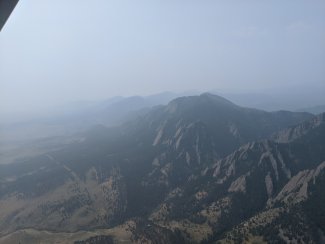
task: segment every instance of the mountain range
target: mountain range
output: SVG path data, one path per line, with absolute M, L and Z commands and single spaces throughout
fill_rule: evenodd
M 59 149 L 49 151 L 16 163 L 0 165 L 0 243 L 34 243 L 38 241 L 45 243 L 216 243 L 288 243 L 321 243 L 325 241 L 325 201 L 323 192 L 325 180 L 325 114 L 314 115 L 309 113 L 282 111 L 271 112 L 239 106 L 219 96 L 207 93 L 196 96 L 179 97 L 168 103 L 143 110 L 120 124 L 112 126 L 98 125 L 78 134 L 78 141 L 65 145 Z

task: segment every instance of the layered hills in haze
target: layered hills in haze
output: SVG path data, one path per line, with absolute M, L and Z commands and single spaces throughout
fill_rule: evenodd
M 79 140 L 63 147 L 25 160 L 19 163 L 0 165 L 0 243 L 6 243 L 30 240 L 26 242 L 53 240 L 69 243 L 118 243 L 122 242 L 149 243 L 196 243 L 233 242 L 238 243 L 258 241 L 274 243 L 289 242 L 320 243 L 324 241 L 325 227 L 324 223 L 325 141 L 325 114 L 313 115 L 309 113 L 284 111 L 270 112 L 239 106 L 219 96 L 206 93 L 201 95 L 176 98 L 167 104 L 144 110 L 121 125 L 112 127 L 98 126 L 79 134 Z

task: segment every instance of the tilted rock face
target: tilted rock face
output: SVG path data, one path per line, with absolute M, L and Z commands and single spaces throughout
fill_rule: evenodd
M 325 170 L 325 162 L 323 162 L 315 169 L 308 170 L 304 170 L 300 171 L 297 175 L 293 176 L 290 180 L 282 189 L 274 199 L 272 202 L 277 202 L 279 201 L 284 202 L 288 204 L 293 204 L 306 200 L 308 197 L 308 185 L 310 184 L 314 184 L 317 177 L 321 172 Z
M 265 186 L 268 192 L 270 198 L 273 194 L 276 182 L 278 182 L 286 179 L 290 179 L 291 175 L 290 166 L 285 163 L 282 157 L 287 157 L 288 153 L 283 146 L 271 141 L 266 140 L 261 142 L 254 142 L 243 146 L 238 150 L 221 160 L 217 161 L 215 165 L 211 169 L 212 174 L 218 184 L 223 184 L 229 180 L 236 179 L 231 183 L 230 190 L 235 192 L 235 189 L 239 189 L 244 192 L 246 189 L 246 178 L 251 176 L 253 171 L 260 171 L 260 178 L 264 174 Z
M 269 198 L 274 197 L 274 193 L 278 192 L 291 177 L 299 172 L 301 177 L 306 174 L 311 173 L 306 169 L 317 167 L 321 161 L 325 156 L 325 139 L 324 135 L 325 131 L 324 114 L 323 114 L 302 124 L 288 129 L 289 132 L 284 131 L 280 132 L 288 135 L 290 131 L 298 131 L 302 128 L 305 128 L 304 132 L 295 137 L 290 139 L 290 143 L 281 143 L 269 140 L 249 143 L 243 146 L 225 158 L 218 161 L 206 172 L 212 174 L 218 184 L 223 184 L 229 180 L 233 181 L 232 182 L 229 190 L 240 189 L 243 193 L 246 188 L 246 179 L 250 177 L 254 171 L 258 171 L 260 177 L 264 178 L 267 192 Z M 300 171 L 305 169 L 308 171 Z
M 324 203 L 325 198 L 323 192 L 325 185 L 325 161 L 317 167 L 313 169 L 300 171 L 297 175 L 293 176 L 291 180 L 287 183 L 276 197 L 268 205 L 263 211 L 244 221 L 239 225 L 235 226 L 232 230 L 226 233 L 226 238 L 222 241 L 228 241 L 241 242 L 245 239 L 250 239 L 255 236 L 263 239 L 267 243 L 273 242 L 306 243 L 323 243 L 325 230 L 324 219 L 325 208 Z
M 272 139 L 278 142 L 290 142 L 295 140 L 303 136 L 312 130 L 318 127 L 322 124 L 325 123 L 325 113 L 323 113 L 316 116 L 310 120 L 308 120 L 296 126 L 283 130 L 272 135 Z

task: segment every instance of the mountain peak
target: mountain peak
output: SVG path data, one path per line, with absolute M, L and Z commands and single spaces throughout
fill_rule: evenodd
M 203 93 L 199 96 L 202 98 L 208 99 L 215 103 L 222 104 L 228 106 L 237 106 L 237 105 L 228 100 L 221 96 L 207 92 Z
M 194 110 L 198 111 L 203 110 L 208 110 L 213 108 L 215 108 L 223 110 L 238 108 L 240 107 L 230 101 L 220 96 L 214 94 L 208 93 L 202 93 L 201 95 L 195 96 L 186 96 L 177 98 L 173 100 L 167 105 L 166 110 L 172 113 L 174 113 L 177 111 L 183 111 Z

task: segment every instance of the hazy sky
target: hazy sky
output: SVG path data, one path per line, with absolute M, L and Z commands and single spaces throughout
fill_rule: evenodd
M 148 94 L 163 91 L 178 91 L 196 89 L 203 91 L 214 89 L 228 91 L 257 91 L 289 89 L 325 87 L 325 1 L 275 0 L 238 1 L 224 0 L 146 0 L 95 0 L 91 1 L 77 0 L 20 0 L 15 10 L 0 35 L 0 111 L 19 111 L 29 107 L 36 108 L 75 100 L 100 99 L 118 95 Z

